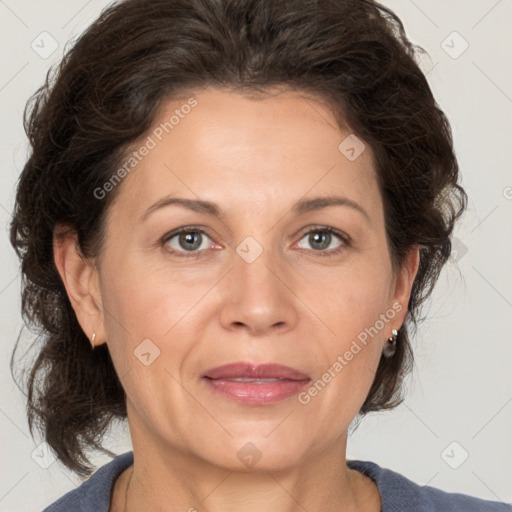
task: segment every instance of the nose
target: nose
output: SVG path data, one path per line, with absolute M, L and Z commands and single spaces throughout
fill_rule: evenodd
M 297 303 L 299 300 L 290 284 L 289 272 L 283 271 L 284 265 L 277 264 L 276 260 L 270 257 L 269 251 L 264 250 L 254 261 L 247 260 L 235 253 L 233 259 L 233 267 L 224 280 L 223 289 L 224 298 L 220 315 L 220 320 L 223 327 L 228 330 L 244 330 L 249 334 L 255 336 L 265 335 L 272 331 L 283 332 L 293 329 L 298 319 Z

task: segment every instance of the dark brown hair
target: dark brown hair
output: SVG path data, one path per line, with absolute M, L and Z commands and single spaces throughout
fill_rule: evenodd
M 93 350 L 75 315 L 53 260 L 52 239 L 56 223 L 66 221 L 76 230 L 82 255 L 92 259 L 100 254 L 105 215 L 122 184 L 100 201 L 93 192 L 107 182 L 130 147 L 148 130 L 164 101 L 210 85 L 246 94 L 262 93 L 277 85 L 311 93 L 328 102 L 339 121 L 373 149 L 385 211 L 386 231 L 394 270 L 399 269 L 409 248 L 421 245 L 420 267 L 413 286 L 406 321 L 399 334 L 394 358 L 382 357 L 372 386 L 359 414 L 392 408 L 401 403 L 403 379 L 412 367 L 413 357 L 407 328 L 418 324 L 420 305 L 428 298 L 451 251 L 450 237 L 455 223 L 466 207 L 467 195 L 458 183 L 458 170 L 449 123 L 436 102 L 415 57 L 422 49 L 409 41 L 400 20 L 390 10 L 371 0 L 127 0 L 106 8 L 97 20 L 76 40 L 57 68 L 50 70 L 44 84 L 32 97 L 25 110 L 25 128 L 32 150 L 19 180 L 10 237 L 22 265 L 22 314 L 27 325 L 37 331 L 39 345 L 36 359 L 27 367 L 27 412 L 31 434 L 35 424 L 64 465 L 83 476 L 93 471 L 86 454 L 90 447 L 114 455 L 100 445 L 110 421 L 126 417 L 125 395 L 105 343 Z

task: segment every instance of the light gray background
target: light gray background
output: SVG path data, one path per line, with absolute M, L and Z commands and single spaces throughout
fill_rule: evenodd
M 451 122 L 464 185 L 470 197 L 469 209 L 456 232 L 456 251 L 451 262 L 445 268 L 428 310 L 430 319 L 422 325 L 413 342 L 417 361 L 409 382 L 407 400 L 396 411 L 367 416 L 349 440 L 347 458 L 369 460 L 402 473 L 419 484 L 512 503 L 512 394 L 510 321 L 512 317 L 512 176 L 511 167 L 512 71 L 510 53 L 512 46 L 512 0 L 385 0 L 383 4 L 392 8 L 403 20 L 408 36 L 426 49 L 430 56 L 421 63 L 440 105 Z M 0 77 L 0 101 L 2 106 L 0 217 L 2 232 L 0 243 L 1 388 L 0 419 L 1 444 L 0 511 L 36 512 L 81 482 L 56 462 L 43 469 L 35 460 L 51 463 L 51 455 L 41 453 L 41 439 L 30 439 L 22 396 L 10 377 L 8 365 L 14 342 L 21 328 L 19 267 L 7 237 L 16 180 L 26 158 L 27 146 L 21 122 L 23 108 L 30 94 L 41 84 L 50 65 L 60 60 L 65 43 L 84 30 L 107 4 L 106 0 L 30 1 L 0 0 L 2 69 Z M 131 449 L 126 427 L 113 428 L 106 444 L 118 454 Z M 40 53 L 51 49 L 51 38 L 40 33 L 47 31 L 59 47 L 45 59 L 30 47 L 38 44 Z M 99 455 L 92 460 L 99 466 L 111 459 Z

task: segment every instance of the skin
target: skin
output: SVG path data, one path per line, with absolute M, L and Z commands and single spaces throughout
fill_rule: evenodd
M 79 256 L 72 236 L 54 244 L 55 261 L 81 326 L 90 338 L 96 333 L 95 344 L 107 343 L 127 397 L 128 418 L 135 463 L 116 480 L 110 511 L 125 510 L 124 496 L 130 472 L 134 470 L 129 488 L 127 510 L 237 512 L 316 510 L 328 512 L 380 511 L 381 497 L 373 480 L 346 466 L 347 430 L 368 394 L 387 338 L 403 324 L 419 258 L 417 246 L 410 251 L 400 271 L 393 272 L 386 240 L 382 199 L 377 184 L 370 146 L 351 162 L 337 148 L 351 131 L 339 129 L 329 109 L 319 99 L 289 90 L 258 100 L 225 90 L 206 88 L 190 94 L 199 102 L 124 179 L 106 221 L 106 236 L 100 259 L 91 262 Z M 199 377 L 206 369 L 238 361 L 284 363 L 318 380 L 365 328 L 372 326 L 395 303 L 403 308 L 308 404 L 300 404 L 296 395 L 271 405 L 255 406 L 233 402 L 211 391 Z M 139 218 L 153 203 L 169 195 L 216 202 L 223 213 L 222 219 L 173 205 L 153 211 L 142 223 Z M 367 212 L 367 218 L 354 208 L 337 205 L 296 215 L 290 210 L 299 199 L 340 195 L 355 201 Z M 173 255 L 171 249 L 190 255 L 177 236 L 166 242 L 160 239 L 178 227 L 199 225 L 205 231 L 195 259 Z M 324 231 L 316 226 L 331 227 L 350 236 L 348 245 L 335 235 L 319 250 L 309 235 Z M 235 250 L 250 235 L 263 249 L 257 260 L 249 264 Z M 146 367 L 133 352 L 147 338 L 160 350 L 160 355 Z M 249 468 L 236 453 L 250 441 L 262 457 Z M 148 135 L 186 102 L 174 100 L 165 104 Z

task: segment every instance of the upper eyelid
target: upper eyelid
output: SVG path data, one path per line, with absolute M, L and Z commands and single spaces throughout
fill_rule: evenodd
M 202 234 L 206 234 L 213 242 L 215 237 L 210 234 L 207 229 L 203 227 L 196 226 L 190 225 L 192 226 L 185 226 L 181 228 L 178 228 L 167 233 L 162 237 L 162 241 L 166 242 L 172 238 L 182 233 L 195 232 L 199 232 Z

